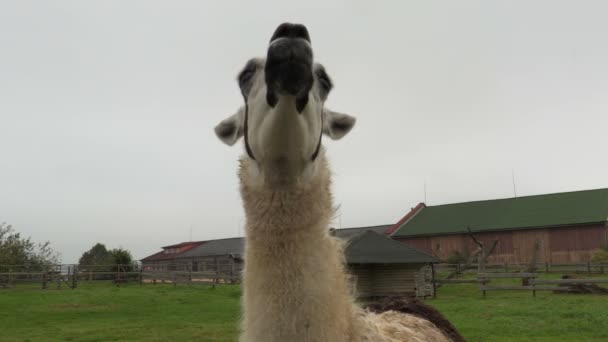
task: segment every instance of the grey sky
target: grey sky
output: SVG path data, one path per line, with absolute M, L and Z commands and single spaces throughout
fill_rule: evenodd
M 215 2 L 189 1 L 0 1 L 0 218 L 36 240 L 50 240 L 66 262 L 73 262 L 95 242 L 129 249 L 140 259 L 164 245 L 189 240 L 191 227 L 193 240 L 232 237 L 241 233 L 244 219 L 238 192 L 236 169 L 242 146 L 229 148 L 218 141 L 211 128 L 242 104 L 234 76 L 250 57 L 263 55 L 273 28 L 285 20 L 308 25 L 317 60 L 324 64 L 336 85 L 327 106 L 357 116 L 359 122 L 349 136 L 336 143 L 326 142 L 333 167 L 336 203 L 341 205 L 341 223 L 343 227 L 393 223 L 424 198 L 423 184 L 426 180 L 428 204 L 436 204 L 513 196 L 512 171 L 515 175 L 518 195 L 608 187 L 607 129 L 608 125 L 608 26 L 606 1 L 431 1 L 417 2 L 329 1 Z

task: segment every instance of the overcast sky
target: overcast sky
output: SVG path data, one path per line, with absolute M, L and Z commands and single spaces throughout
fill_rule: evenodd
M 272 31 L 283 21 L 304 23 L 309 29 L 317 61 L 324 64 L 336 86 L 326 105 L 358 117 L 357 127 L 340 142 L 325 142 L 334 172 L 334 195 L 342 216 L 335 224 L 346 227 L 394 223 L 426 196 L 429 205 L 514 196 L 513 174 L 518 195 L 525 195 L 608 187 L 608 85 L 607 2 L 598 1 L 302 1 L 243 2 L 161 1 L 18 1 L 0 1 L 0 218 L 36 241 L 49 240 L 66 263 L 73 262 L 96 242 L 129 249 L 139 259 L 159 250 L 160 246 L 190 240 L 221 238 L 241 235 L 244 216 L 238 192 L 237 160 L 244 147 L 226 147 L 213 134 L 213 126 L 236 110 L 242 100 L 234 77 L 249 58 L 263 55 Z

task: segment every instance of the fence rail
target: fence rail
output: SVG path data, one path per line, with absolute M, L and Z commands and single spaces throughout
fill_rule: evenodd
M 569 272 L 593 274 L 604 274 L 608 273 L 608 262 L 567 263 L 552 263 L 546 262 L 544 263 L 538 263 L 534 264 L 535 271 L 545 273 L 554 273 Z M 529 263 L 506 263 L 496 264 L 488 263 L 484 265 L 484 272 L 492 272 L 505 273 L 524 270 L 530 267 Z M 452 264 L 442 263 L 435 266 L 436 271 L 459 271 L 474 272 L 478 270 L 479 266 L 476 262 L 468 265 L 464 264 Z
M 432 280 L 433 284 L 439 285 L 444 284 L 479 284 L 479 288 L 485 299 L 487 291 L 518 291 L 522 290 L 527 291 L 531 291 L 533 296 L 536 296 L 536 291 L 546 291 L 580 293 L 608 293 L 608 289 L 596 285 L 601 284 L 608 284 L 608 279 L 598 278 L 591 278 L 579 279 L 575 278 L 559 279 L 538 279 L 540 273 L 546 273 L 546 270 L 555 270 L 549 273 L 569 273 L 573 271 L 590 275 L 595 274 L 604 274 L 604 270 L 608 271 L 608 263 L 586 263 L 584 264 L 556 264 L 548 265 L 543 268 L 537 268 L 535 272 L 505 272 L 505 270 L 512 270 L 517 269 L 511 265 L 499 267 L 496 265 L 485 265 L 484 272 L 479 272 L 477 265 L 469 265 L 468 269 L 475 270 L 468 273 L 476 275 L 475 279 L 440 279 L 436 278 Z M 507 279 L 520 279 L 521 284 L 492 284 L 493 281 L 504 280 Z M 440 264 L 439 269 L 449 269 L 453 270 L 463 265 L 455 264 Z M 529 265 L 514 265 L 520 266 L 522 270 L 530 269 Z M 581 286 L 583 290 L 578 289 L 572 286 Z
M 232 284 L 239 283 L 241 279 L 240 271 L 232 268 L 226 270 L 220 267 L 203 271 L 181 270 L 147 270 L 137 265 L 49 265 L 33 267 L 26 265 L 0 265 L 0 288 L 10 288 L 17 284 L 36 283 L 40 284 L 42 289 L 47 289 L 54 284 L 59 290 L 63 285 L 73 289 L 77 287 L 79 282 L 111 281 L 118 286 L 122 283 L 129 282 L 144 284 L 171 283 L 176 284 L 207 284 L 214 285 L 220 283 Z

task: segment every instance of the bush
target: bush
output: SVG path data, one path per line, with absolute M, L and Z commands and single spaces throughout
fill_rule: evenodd
M 446 259 L 446 262 L 449 264 L 465 264 L 467 261 L 468 257 L 462 253 L 461 253 L 458 251 L 457 251 L 453 253 Z
M 597 250 L 593 253 L 591 261 L 594 262 L 608 262 L 608 247 L 604 247 L 602 248 Z

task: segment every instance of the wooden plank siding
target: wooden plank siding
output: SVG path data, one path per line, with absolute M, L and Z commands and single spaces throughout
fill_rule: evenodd
M 243 268 L 243 264 L 242 260 L 236 260 L 227 255 L 221 255 L 219 256 L 196 257 L 188 258 L 178 258 L 169 260 L 155 261 L 143 261 L 142 264 L 144 270 L 155 271 L 181 271 L 210 272 L 216 272 L 228 275 L 235 274 L 239 274 Z
M 546 262 L 553 263 L 572 263 L 589 262 L 593 252 L 599 248 L 608 244 L 607 229 L 606 225 L 588 225 L 581 226 L 490 232 L 476 232 L 475 236 L 487 246 L 491 245 L 495 239 L 499 241 L 495 251 L 488 259 L 488 263 L 505 263 L 514 264 L 527 263 L 532 259 L 535 241 L 540 241 L 540 252 L 537 262 L 542 263 Z M 436 256 L 442 260 L 446 260 L 457 252 L 464 254 L 468 251 L 475 251 L 475 246 L 471 238 L 466 234 L 411 237 L 399 237 L 394 239 L 407 245 Z
M 415 277 L 423 265 L 419 264 L 353 264 L 349 266 L 349 272 L 353 275 L 356 282 L 355 290 L 358 297 L 382 296 L 393 295 L 414 295 L 416 291 Z

